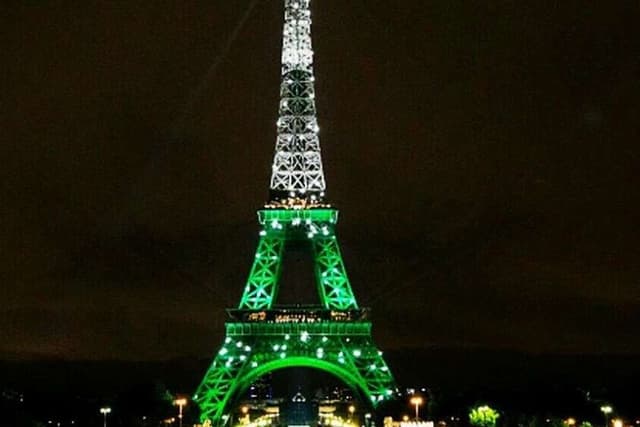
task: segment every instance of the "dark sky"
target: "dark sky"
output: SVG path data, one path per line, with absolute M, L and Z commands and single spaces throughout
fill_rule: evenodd
M 447 1 L 316 0 L 313 6 L 318 111 L 329 198 L 342 211 L 338 231 L 348 269 L 360 303 L 373 307 L 375 337 L 382 348 L 449 346 L 502 348 L 545 353 L 640 352 L 639 154 L 640 128 L 640 8 L 637 1 Z M 194 2 L 18 2 L 2 5 L 0 132 L 0 358 L 40 357 L 149 359 L 212 354 L 220 343 L 226 307 L 236 305 L 253 257 L 258 229 L 254 213 L 266 200 L 277 113 L 282 2 L 260 0 L 236 36 L 233 31 L 252 2 L 248 0 L 211 0 Z

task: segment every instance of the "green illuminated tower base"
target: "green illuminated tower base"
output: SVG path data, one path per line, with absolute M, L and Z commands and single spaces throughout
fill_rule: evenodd
M 258 211 L 259 221 L 263 227 L 253 266 L 238 308 L 229 311 L 230 320 L 226 324 L 226 337 L 222 346 L 194 396 L 201 409 L 201 419 L 219 425 L 224 423 L 226 414 L 235 400 L 259 377 L 269 372 L 288 367 L 309 367 L 326 371 L 336 376 L 370 402 L 373 407 L 394 396 L 395 384 L 389 369 L 372 340 L 368 310 L 358 307 L 343 264 L 334 230 L 338 214 L 337 209 L 323 208 L 290 209 L 278 208 Z M 283 253 L 290 242 L 307 243 L 314 258 L 317 289 L 322 303 L 316 306 L 279 307 L 275 305 Z

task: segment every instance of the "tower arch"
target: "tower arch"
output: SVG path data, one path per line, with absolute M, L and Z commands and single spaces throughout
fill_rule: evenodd
M 229 391 L 229 399 L 222 409 L 224 413 L 229 413 L 232 407 L 254 382 L 265 375 L 279 371 L 294 368 L 308 368 L 318 370 L 330 374 L 356 393 L 358 397 L 362 398 L 363 404 L 368 405 L 372 408 L 371 399 L 371 394 L 366 385 L 359 377 L 343 367 L 333 362 L 330 362 L 307 356 L 295 356 L 284 359 L 276 359 L 266 363 L 259 368 L 247 371 L 239 376 L 234 385 Z

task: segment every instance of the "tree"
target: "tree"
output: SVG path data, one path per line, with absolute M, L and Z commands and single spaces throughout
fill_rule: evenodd
M 497 411 L 486 405 L 482 405 L 471 409 L 469 413 L 469 420 L 471 425 L 478 427 L 495 427 L 497 420 L 500 415 Z

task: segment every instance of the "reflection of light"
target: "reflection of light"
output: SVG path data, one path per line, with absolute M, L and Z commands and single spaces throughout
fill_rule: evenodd
M 259 417 L 245 425 L 247 427 L 263 427 L 270 426 L 273 422 L 273 418 L 277 416 L 277 414 L 269 414 Z
M 410 398 L 410 403 L 415 406 L 415 416 L 416 422 L 419 418 L 419 406 L 423 404 L 424 400 L 421 396 L 414 396 Z
M 404 421 L 400 422 L 400 427 L 434 427 L 434 422 L 432 421 Z
M 322 422 L 324 426 L 339 427 L 354 427 L 356 426 L 349 421 L 345 420 L 341 417 L 330 414 L 320 414 L 320 417 L 323 418 Z M 352 406 L 355 412 L 355 408 L 352 404 L 349 408 L 350 410 Z

